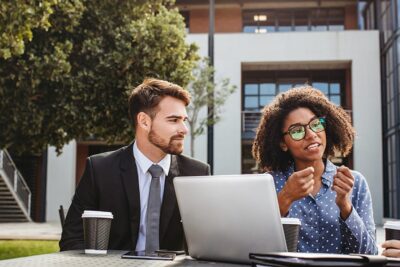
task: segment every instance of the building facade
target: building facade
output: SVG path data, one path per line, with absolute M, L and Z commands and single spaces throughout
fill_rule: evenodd
M 252 173 L 258 170 L 251 156 L 251 145 L 260 116 L 261 109 L 279 93 L 298 85 L 310 84 L 324 92 L 330 100 L 346 109 L 351 116 L 357 133 L 352 155 L 347 158 L 337 155 L 333 160 L 338 164 L 345 164 L 363 173 L 369 184 L 373 199 L 375 221 L 379 224 L 384 216 L 389 217 L 399 216 L 394 213 L 387 213 L 387 205 L 391 207 L 385 195 L 385 215 L 383 201 L 387 188 L 395 189 L 395 187 L 387 187 L 388 175 L 387 168 L 394 166 L 399 169 L 398 155 L 399 145 L 391 144 L 398 141 L 399 131 L 397 126 L 396 138 L 387 138 L 394 130 L 384 128 L 387 108 L 382 109 L 382 103 L 386 103 L 386 95 L 382 94 L 386 79 L 381 78 L 381 63 L 383 57 L 380 28 L 370 25 L 365 30 L 359 25 L 366 25 L 371 21 L 358 19 L 362 9 L 368 11 L 372 4 L 351 0 L 335 1 L 314 1 L 222 0 L 216 1 L 214 59 L 217 79 L 228 78 L 238 89 L 227 101 L 223 108 L 222 120 L 214 126 L 214 174 Z M 58 218 L 56 213 L 58 205 L 69 206 L 77 182 L 79 178 L 87 156 L 94 145 L 77 142 L 72 142 L 66 146 L 62 155 L 57 157 L 51 148 L 48 153 L 47 190 L 47 220 L 54 220 Z M 188 33 L 187 40 L 198 45 L 200 55 L 208 56 L 208 0 L 178 0 L 176 4 L 185 19 Z M 206 162 L 207 156 L 207 138 L 205 134 L 196 139 L 195 148 L 195 157 Z M 397 156 L 387 163 L 387 153 L 388 145 L 392 154 L 393 148 L 397 146 Z M 397 86 L 397 113 L 399 109 L 399 94 Z M 390 199 L 398 197 L 395 192 L 391 191 Z M 60 168 L 66 171 L 61 173 Z
M 363 8 L 364 25 L 366 29 L 377 29 L 380 33 L 380 54 L 382 78 L 381 80 L 382 116 L 383 151 L 384 203 L 384 216 L 392 218 L 400 218 L 400 88 L 399 84 L 400 80 L 400 70 L 399 66 L 400 58 L 400 21 L 399 17 L 400 9 L 400 0 L 393 0 L 379 1 L 365 1 Z

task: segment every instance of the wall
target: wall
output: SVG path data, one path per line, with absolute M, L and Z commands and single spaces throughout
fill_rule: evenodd
M 46 201 L 47 206 L 46 221 L 59 221 L 59 215 L 58 210 L 60 205 L 63 205 L 64 209 L 68 209 L 71 203 L 73 195 L 75 191 L 76 147 L 76 141 L 72 141 L 63 147 L 63 153 L 58 156 L 54 148 L 50 147 L 48 150 L 47 179 L 47 192 Z

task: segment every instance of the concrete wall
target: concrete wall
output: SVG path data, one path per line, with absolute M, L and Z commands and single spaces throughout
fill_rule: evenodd
M 293 63 L 314 61 L 323 62 L 347 61 L 351 62 L 351 77 L 353 116 L 354 124 L 357 134 L 354 146 L 354 168 L 364 174 L 369 184 L 373 199 L 376 223 L 380 223 L 383 215 L 382 162 L 382 144 L 380 82 L 379 35 L 377 31 L 344 31 L 340 32 L 297 32 L 285 33 L 251 34 L 240 33 L 234 34 L 215 34 L 215 58 L 216 78 L 227 77 L 240 89 L 228 99 L 224 109 L 226 114 L 220 123 L 215 126 L 214 152 L 214 166 L 215 174 L 232 174 L 241 173 L 241 63 L 258 63 L 267 64 L 273 62 Z M 207 34 L 190 34 L 186 39 L 190 42 L 195 42 L 200 48 L 200 52 L 203 56 L 207 56 Z M 196 150 L 196 157 L 202 160 L 206 159 L 207 148 L 206 137 L 197 139 Z
M 47 181 L 46 212 L 46 221 L 59 221 L 59 215 L 58 210 L 60 205 L 63 205 L 64 209 L 68 209 L 71 203 L 73 195 L 75 191 L 75 180 L 76 158 L 76 141 L 72 141 L 63 147 L 63 153 L 58 156 L 54 148 L 50 147 L 48 150 Z

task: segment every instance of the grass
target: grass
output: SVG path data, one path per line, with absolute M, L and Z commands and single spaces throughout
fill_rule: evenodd
M 58 241 L 53 241 L 31 240 L 0 240 L 0 260 L 8 259 L 27 256 L 42 254 L 57 252 L 59 251 Z

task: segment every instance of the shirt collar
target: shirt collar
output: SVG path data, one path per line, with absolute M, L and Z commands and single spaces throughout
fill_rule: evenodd
M 149 159 L 141 152 L 137 146 L 137 144 L 135 140 L 133 147 L 133 152 L 135 159 L 138 164 L 140 169 L 141 169 L 142 173 L 146 174 L 149 168 L 154 164 L 156 164 L 160 166 L 163 170 L 165 175 L 168 175 L 171 163 L 171 156 L 172 155 L 168 154 L 162 159 L 157 163 L 153 162 Z
M 325 169 L 323 174 L 322 175 L 322 183 L 323 183 L 329 187 L 333 184 L 333 178 L 336 173 L 337 166 L 333 164 L 330 160 L 327 159 L 325 165 Z

